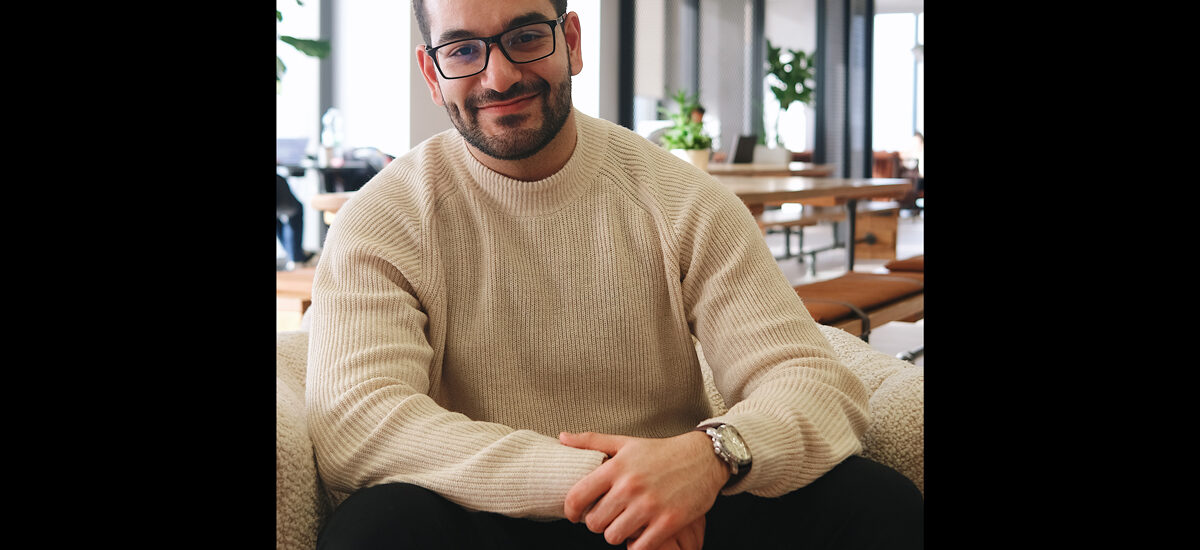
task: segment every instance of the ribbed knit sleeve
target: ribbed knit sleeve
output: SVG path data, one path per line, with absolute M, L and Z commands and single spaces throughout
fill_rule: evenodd
M 342 208 L 327 237 L 314 282 L 305 409 L 321 477 L 339 505 L 354 490 L 386 482 L 407 482 L 426 487 L 467 508 L 500 513 L 516 517 L 562 518 L 565 492 L 602 462 L 603 453 L 568 448 L 549 435 L 472 419 L 439 406 L 432 397 L 440 379 L 441 331 L 429 313 L 443 307 L 446 293 L 428 273 L 437 259 L 428 235 L 429 216 L 439 197 L 438 185 L 418 186 L 413 181 L 446 179 L 444 174 L 413 175 L 432 166 L 447 165 L 440 147 L 452 139 L 435 139 L 419 154 L 396 160 Z
M 868 394 L 860 382 L 838 359 L 773 258 L 755 222 L 742 202 L 713 178 L 690 167 L 681 167 L 683 183 L 673 184 L 671 178 L 664 178 L 663 193 L 675 195 L 663 204 L 675 226 L 686 316 L 713 372 L 715 385 L 730 408 L 724 415 L 704 422 L 726 422 L 736 427 L 752 452 L 753 463 L 748 475 L 725 490 L 726 495 L 745 491 L 762 496 L 779 496 L 812 482 L 845 458 L 861 450 L 860 438 L 868 426 Z

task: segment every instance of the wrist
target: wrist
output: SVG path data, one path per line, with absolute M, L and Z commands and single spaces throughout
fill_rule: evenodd
M 710 423 L 699 426 L 695 429 L 706 434 L 712 443 L 714 454 L 727 468 L 726 484 L 732 483 L 744 476 L 752 464 L 752 457 L 750 451 L 734 426 L 723 423 Z
M 697 440 L 697 453 L 708 457 L 703 462 L 704 466 L 703 470 L 707 478 L 713 480 L 717 487 L 724 487 L 727 482 L 731 479 L 732 475 L 728 464 L 723 460 L 714 452 L 712 440 L 705 432 L 699 431 L 694 431 L 687 434 Z

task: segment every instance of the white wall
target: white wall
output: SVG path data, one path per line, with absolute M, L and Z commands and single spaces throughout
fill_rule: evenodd
M 415 19 L 411 12 L 411 2 L 404 1 L 407 8 L 409 36 L 405 65 L 408 76 L 409 97 L 408 110 L 408 121 L 405 151 L 438 133 L 452 127 L 450 120 L 443 107 L 433 102 L 432 95 L 422 75 L 416 59 L 416 48 L 424 42 Z
M 634 25 L 635 46 L 634 75 L 634 111 L 633 118 L 636 131 L 645 135 L 654 128 L 642 129 L 638 122 L 657 119 L 657 102 L 665 97 L 666 51 L 665 34 L 666 24 L 666 9 L 664 0 L 637 0 L 635 4 Z
M 591 116 L 605 119 L 616 123 L 619 119 L 618 106 L 619 30 L 620 5 L 618 0 L 578 0 L 568 3 L 568 11 L 574 11 L 580 16 L 582 41 L 583 71 L 572 79 L 573 99 L 574 105 L 582 112 Z
M 665 7 L 664 0 L 637 0 L 635 4 L 635 42 L 634 95 L 651 98 L 663 98 L 665 82 L 664 77 L 666 71 L 665 66 Z
M 811 54 L 816 48 L 816 0 L 765 0 L 764 34 L 772 45 L 783 49 L 786 56 L 786 50 L 800 50 Z M 779 121 L 779 132 L 787 149 L 794 151 L 812 150 L 815 138 L 815 112 L 812 107 L 792 104 Z M 774 117 L 778 116 L 778 103 L 768 86 L 764 85 L 763 111 L 764 123 L 769 142 L 774 131 Z
M 335 45 L 333 53 L 336 107 L 345 115 L 346 145 L 350 147 L 375 147 L 391 155 L 403 154 L 412 146 L 408 129 L 412 112 L 412 89 L 409 85 L 409 69 L 414 57 L 410 44 L 415 24 L 408 23 L 412 20 L 410 2 L 393 0 L 355 0 L 337 2 L 335 17 Z M 428 104 L 428 94 L 422 97 Z

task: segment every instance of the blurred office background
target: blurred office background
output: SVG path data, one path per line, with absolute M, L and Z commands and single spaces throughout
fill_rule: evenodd
M 682 89 L 699 97 L 717 154 L 727 152 L 739 135 L 763 135 L 773 142 L 775 127 L 786 149 L 806 153 L 811 161 L 836 165 L 840 177 L 872 177 L 872 151 L 899 151 L 907 158 L 914 147 L 914 133 L 923 133 L 923 1 L 908 0 L 570 0 L 567 9 L 579 13 L 582 25 L 584 69 L 573 81 L 574 104 L 582 112 L 618 123 L 646 135 L 663 125 L 658 107 L 673 108 L 672 95 Z M 305 0 L 302 6 L 294 0 L 277 0 L 279 35 L 329 40 L 332 52 L 324 58 L 312 58 L 277 40 L 277 54 L 287 67 L 277 95 L 276 135 L 281 144 L 276 154 L 291 155 L 290 162 L 314 164 L 319 160 L 325 116 L 334 108 L 339 114 L 339 135 L 344 151 L 395 157 L 451 125 L 443 109 L 433 103 L 415 61 L 415 49 L 423 42 L 406 0 Z M 786 50 L 817 51 L 816 100 L 812 106 L 794 105 L 781 116 L 764 68 L 767 42 Z M 309 202 L 323 188 L 319 170 L 277 167 L 304 208 L 303 247 L 318 253 L 323 239 L 322 215 Z M 284 265 L 287 255 L 277 240 L 277 265 Z

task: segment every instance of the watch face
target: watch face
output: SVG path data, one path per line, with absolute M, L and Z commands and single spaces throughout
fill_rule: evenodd
M 727 449 L 730 455 L 741 464 L 749 461 L 750 457 L 748 450 L 741 439 L 738 433 L 730 427 L 725 427 L 720 430 L 721 434 L 721 442 L 722 448 Z

